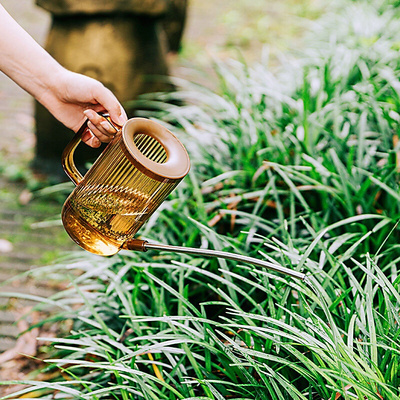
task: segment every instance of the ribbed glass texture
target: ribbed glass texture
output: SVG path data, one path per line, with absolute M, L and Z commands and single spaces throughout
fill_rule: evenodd
M 143 224 L 178 184 L 180 180 L 171 181 L 167 179 L 163 182 L 153 179 L 137 169 L 126 156 L 122 150 L 123 142 L 120 133 L 101 155 L 85 176 L 83 180 L 75 189 L 65 203 L 63 210 L 63 223 L 73 240 L 90 252 L 103 255 L 115 254 L 127 239 L 132 238 Z M 163 163 L 166 159 L 165 150 L 159 142 L 146 134 L 138 133 L 134 138 L 135 144 L 142 153 L 154 162 Z

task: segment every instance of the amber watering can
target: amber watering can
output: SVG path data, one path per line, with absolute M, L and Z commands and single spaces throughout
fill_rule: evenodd
M 64 204 L 62 211 L 62 221 L 69 236 L 80 246 L 91 253 L 107 256 L 115 254 L 121 249 L 144 251 L 151 249 L 229 259 L 265 267 L 299 279 L 305 279 L 305 274 L 258 259 L 231 253 L 218 251 L 157 244 L 134 238 L 136 233 L 171 192 L 189 172 L 190 162 L 186 149 L 174 134 L 156 122 L 143 118 L 132 118 L 121 127 L 115 125 L 107 118 L 117 131 L 115 136 L 83 177 L 74 164 L 73 155 L 87 129 L 87 122 L 83 125 L 65 149 L 62 158 L 64 170 L 76 186 Z

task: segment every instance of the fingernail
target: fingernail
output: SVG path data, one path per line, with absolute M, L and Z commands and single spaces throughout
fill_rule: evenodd
M 127 120 L 126 114 L 121 112 L 117 117 L 115 121 L 118 124 L 122 126 L 123 125 L 124 125 Z
M 101 141 L 95 136 L 93 136 L 87 143 L 90 147 L 97 148 L 101 145 Z
M 92 113 L 93 111 L 89 109 L 88 110 L 84 110 L 83 112 L 85 116 L 86 116 L 89 120 L 92 115 Z
M 124 118 L 120 117 L 118 117 L 115 122 L 117 124 L 121 126 L 123 126 L 125 124 L 126 120 Z
M 100 124 L 107 132 L 111 132 L 109 131 L 115 132 L 115 129 L 109 122 L 105 121 L 101 121 Z

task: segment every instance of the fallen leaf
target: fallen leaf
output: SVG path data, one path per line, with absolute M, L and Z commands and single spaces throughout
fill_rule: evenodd
M 20 332 L 24 332 L 17 340 L 14 348 L 12 348 L 4 352 L 0 356 L 0 364 L 1 364 L 19 357 L 30 356 L 35 356 L 37 353 L 37 347 L 38 345 L 37 338 L 39 335 L 39 328 L 34 328 L 28 332 L 29 325 L 25 319 L 20 319 L 17 321 L 17 325 Z M 32 312 L 33 323 L 37 323 L 38 319 L 38 312 Z M 29 310 L 28 309 L 21 310 L 25 313 Z

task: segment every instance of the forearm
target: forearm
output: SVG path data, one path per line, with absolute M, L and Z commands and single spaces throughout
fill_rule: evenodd
M 0 70 L 25 90 L 40 101 L 41 97 L 53 87 L 55 78 L 63 68 L 40 46 L 36 43 L 32 37 L 19 26 L 0 4 Z

